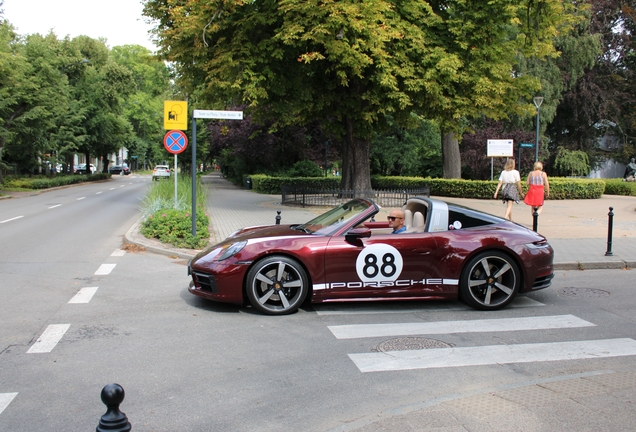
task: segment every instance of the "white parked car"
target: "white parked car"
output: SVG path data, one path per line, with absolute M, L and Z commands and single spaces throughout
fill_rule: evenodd
M 169 166 L 165 165 L 157 165 L 153 170 L 152 179 L 153 181 L 163 179 L 169 179 L 171 174 L 170 171 Z

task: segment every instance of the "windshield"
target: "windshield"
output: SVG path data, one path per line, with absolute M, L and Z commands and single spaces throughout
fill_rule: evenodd
M 319 216 L 304 224 L 298 225 L 293 228 L 301 230 L 311 234 L 330 235 L 369 208 L 369 203 L 361 200 L 354 199 L 331 210 Z

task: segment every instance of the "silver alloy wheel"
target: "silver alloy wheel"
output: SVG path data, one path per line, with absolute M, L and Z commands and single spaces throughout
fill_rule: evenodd
M 502 308 L 512 301 L 521 287 L 521 277 L 517 265 L 510 257 L 503 253 L 494 251 L 481 253 L 470 260 L 463 270 L 460 282 L 460 295 L 463 300 L 474 308 L 482 310 L 494 310 Z
M 295 312 L 302 303 L 307 295 L 309 286 L 306 273 L 302 266 L 295 260 L 282 256 L 272 256 L 256 263 L 250 270 L 247 277 L 246 286 L 247 295 L 253 307 L 263 313 L 273 315 L 280 315 Z

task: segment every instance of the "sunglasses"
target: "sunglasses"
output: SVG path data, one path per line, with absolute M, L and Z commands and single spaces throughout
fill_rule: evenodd
M 401 217 L 389 216 L 388 215 L 387 220 L 391 221 L 395 221 L 397 219 L 404 219 Z

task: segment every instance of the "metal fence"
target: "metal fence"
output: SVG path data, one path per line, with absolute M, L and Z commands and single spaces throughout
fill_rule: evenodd
M 390 190 L 373 190 L 369 191 L 351 190 L 327 189 L 312 189 L 301 186 L 287 185 L 282 185 L 282 205 L 314 206 L 336 206 L 354 198 L 364 198 L 373 200 L 375 203 L 383 207 L 402 207 L 408 199 L 413 196 L 430 196 L 430 189 L 426 187 L 410 189 Z

